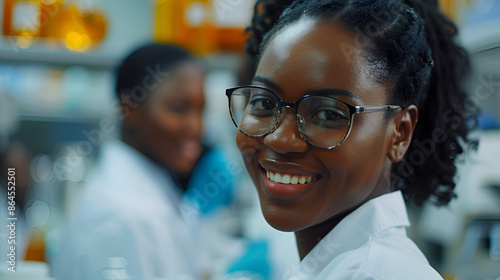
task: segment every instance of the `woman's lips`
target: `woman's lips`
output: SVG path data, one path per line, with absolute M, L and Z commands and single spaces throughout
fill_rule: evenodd
M 303 195 L 311 189 L 320 176 L 316 175 L 305 175 L 286 173 L 279 172 L 267 170 L 263 168 L 262 170 L 262 174 L 265 188 L 270 195 L 275 198 L 282 199 L 293 199 Z

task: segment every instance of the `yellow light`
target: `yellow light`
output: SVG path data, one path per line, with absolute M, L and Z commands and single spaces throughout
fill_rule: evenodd
M 30 32 L 22 32 L 16 38 L 16 43 L 18 47 L 22 49 L 26 49 L 30 47 L 32 45 L 33 41 L 33 34 Z
M 67 34 L 65 38 L 66 46 L 69 50 L 77 52 L 84 52 L 89 49 L 90 45 L 91 45 L 91 41 L 88 35 L 83 33 L 79 33 L 74 31 L 72 31 Z

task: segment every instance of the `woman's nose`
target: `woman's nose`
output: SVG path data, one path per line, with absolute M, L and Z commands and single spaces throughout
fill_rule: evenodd
M 202 132 L 203 128 L 203 124 L 202 117 L 201 113 L 192 113 L 185 117 L 184 121 L 185 131 L 192 136 L 201 137 Z
M 268 134 L 264 137 L 264 144 L 279 153 L 283 154 L 296 152 L 297 153 L 304 152 L 307 150 L 308 144 L 305 139 L 303 139 L 298 130 L 295 114 L 293 112 L 285 110 L 285 112 L 277 128 L 272 132 Z

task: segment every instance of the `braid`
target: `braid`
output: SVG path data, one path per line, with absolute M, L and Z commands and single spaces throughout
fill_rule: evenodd
M 427 41 L 430 46 L 434 63 L 426 89 L 418 101 L 418 107 L 420 112 L 419 121 L 414 133 L 412 143 L 405 157 L 406 163 L 415 164 L 412 178 L 405 178 L 403 184 L 399 183 L 413 199 L 418 204 L 422 203 L 432 194 L 435 198 L 437 204 L 444 205 L 456 196 L 453 190 L 455 186 L 454 177 L 456 170 L 454 163 L 458 155 L 463 153 L 465 148 L 464 142 L 470 142 L 467 136 L 472 124 L 475 125 L 476 108 L 472 106 L 462 109 L 456 109 L 466 103 L 467 95 L 461 84 L 465 79 L 470 68 L 468 56 L 465 50 L 454 43 L 454 36 L 458 33 L 455 25 L 437 10 L 437 4 L 435 0 L 426 1 L 406 0 L 426 22 Z M 393 173 L 397 170 L 401 173 L 401 166 L 393 165 Z M 422 159 L 416 159 L 423 155 Z M 439 134 L 444 137 L 435 136 Z
M 254 7 L 254 13 L 252 19 L 252 25 L 246 28 L 246 32 L 251 36 L 246 42 L 245 49 L 251 57 L 256 57 L 260 51 L 260 46 L 264 36 L 269 31 L 270 31 L 283 12 L 285 8 L 291 4 L 294 0 L 283 0 L 285 1 L 277 0 L 258 0 Z
M 457 31 L 456 26 L 437 10 L 437 0 L 353 0 L 295 1 L 259 0 L 255 7 L 255 12 L 251 25 L 247 30 L 252 37 L 247 41 L 246 49 L 249 55 L 258 63 L 259 55 L 271 37 L 287 25 L 304 17 L 309 17 L 322 20 L 333 20 L 361 37 L 361 43 L 372 68 L 372 72 L 379 81 L 393 86 L 388 102 L 405 107 L 414 104 L 419 108 L 419 121 L 414 132 L 412 142 L 403 160 L 392 166 L 391 180 L 394 189 L 402 190 L 406 198 L 420 204 L 433 195 L 437 204 L 445 205 L 455 196 L 454 190 L 455 161 L 458 155 L 464 152 L 471 121 L 475 120 L 476 109 L 470 106 L 456 111 L 455 107 L 465 103 L 467 98 L 461 84 L 468 73 L 469 65 L 467 53 L 453 42 L 453 38 Z

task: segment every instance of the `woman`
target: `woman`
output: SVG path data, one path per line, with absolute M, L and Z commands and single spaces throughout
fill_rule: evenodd
M 436 1 L 395 0 L 261 1 L 257 3 L 246 48 L 255 61 L 256 67 L 252 85 L 227 90 L 232 118 L 238 129 L 236 140 L 257 190 L 265 218 L 275 229 L 295 232 L 301 263 L 286 275 L 286 279 L 442 279 L 430 265 L 415 244 L 406 236 L 405 227 L 409 226 L 403 197 L 419 204 L 430 199 L 444 206 L 453 198 L 455 166 L 454 160 L 467 143 L 470 120 L 474 120 L 473 108 L 460 106 L 467 98 L 460 86 L 468 66 L 467 53 L 453 42 L 455 26 L 438 12 Z
M 122 130 L 120 140 L 106 141 L 100 148 L 99 160 L 93 173 L 78 196 L 78 203 L 72 206 L 73 215 L 64 240 L 53 265 L 54 278 L 59 279 L 169 279 L 202 279 L 210 270 L 199 257 L 203 256 L 197 233 L 197 211 L 207 213 L 229 200 L 233 182 L 228 178 L 221 184 L 209 178 L 211 174 L 229 174 L 226 166 L 219 163 L 226 161 L 219 149 L 207 149 L 202 144 L 202 114 L 204 106 L 204 85 L 205 71 L 195 57 L 179 47 L 163 44 L 148 44 L 135 50 L 121 63 L 117 71 L 116 88 L 121 107 Z M 218 190 L 223 187 L 226 192 L 209 199 L 195 195 L 204 191 L 205 183 Z M 101 133 L 111 133 L 111 125 L 102 125 Z M 196 205 L 188 204 L 187 197 Z

